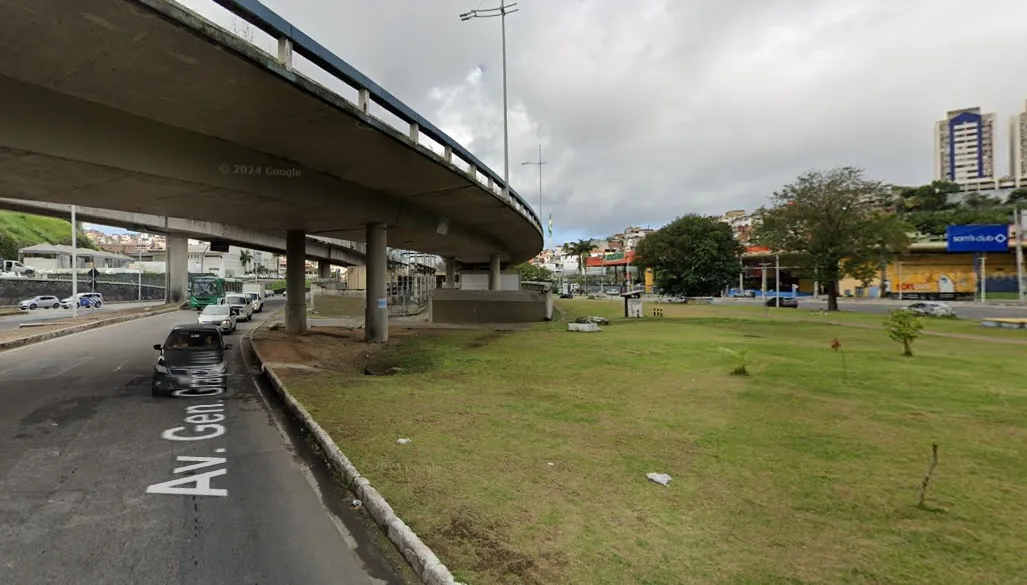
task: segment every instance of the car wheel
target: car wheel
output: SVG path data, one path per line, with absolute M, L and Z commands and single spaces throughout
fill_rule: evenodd
M 29 307 L 30 310 L 35 310 L 37 307 L 37 305 L 35 304 L 31 304 Z
M 59 303 L 56 303 L 52 305 L 53 310 L 54 309 L 58 309 L 60 307 Z

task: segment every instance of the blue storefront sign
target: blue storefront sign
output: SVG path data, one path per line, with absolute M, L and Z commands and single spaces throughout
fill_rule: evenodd
M 990 224 L 988 225 L 953 225 L 947 227 L 947 251 L 952 252 L 1009 252 L 1009 241 L 1008 237 L 1009 227 L 1003 224 Z

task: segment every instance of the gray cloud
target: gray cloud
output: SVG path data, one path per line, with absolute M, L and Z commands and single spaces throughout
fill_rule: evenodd
M 931 126 L 946 110 L 977 105 L 1000 114 L 998 169 L 1005 173 L 1005 122 L 1027 100 L 1027 80 L 1020 74 L 1026 45 L 1021 24 L 1027 21 L 1027 4 L 1019 0 L 987 0 L 970 5 L 958 0 L 865 0 L 842 2 L 815 0 L 748 0 L 683 2 L 667 0 L 522 0 L 507 21 L 512 183 L 533 206 L 538 204 L 536 169 L 519 164 L 536 158 L 539 141 L 546 151 L 544 215 L 552 209 L 558 237 L 613 233 L 628 224 L 659 224 L 687 212 L 713 213 L 761 205 L 771 192 L 810 167 L 862 165 L 874 178 L 901 183 L 927 182 L 932 176 Z M 266 4 L 460 140 L 496 171 L 502 173 L 501 60 L 499 19 L 459 22 L 458 13 L 497 4 L 496 0 L 392 0 L 386 1 L 266 0 Z M 224 24 L 225 14 L 209 0 L 189 0 L 184 4 Z

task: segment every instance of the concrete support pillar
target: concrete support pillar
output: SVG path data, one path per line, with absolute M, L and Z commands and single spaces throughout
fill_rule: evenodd
M 189 269 L 188 264 L 188 237 L 183 235 L 168 234 L 166 238 L 167 262 L 166 268 L 167 274 L 167 287 L 166 296 L 169 303 L 182 303 L 188 300 Z
M 306 233 L 301 230 L 288 230 L 286 236 L 286 315 L 285 324 L 286 332 L 290 334 L 302 334 L 306 332 L 307 323 L 306 310 L 305 275 L 306 243 Z
M 388 277 L 387 266 L 387 238 L 386 225 L 383 223 L 367 224 L 366 233 L 366 289 L 365 312 L 365 340 L 369 343 L 382 343 L 388 341 L 388 312 L 386 292 L 386 282 Z
M 445 259 L 445 288 L 450 289 L 456 288 L 455 281 L 455 258 L 449 257 Z
M 331 277 L 331 264 L 324 260 L 318 260 L 318 270 L 319 278 L 323 279 L 327 279 Z
M 488 278 L 488 290 L 500 290 L 501 285 L 500 282 L 500 255 L 493 255 L 490 259 Z

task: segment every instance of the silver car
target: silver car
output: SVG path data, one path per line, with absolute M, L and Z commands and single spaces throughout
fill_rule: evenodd
M 227 305 L 208 305 L 202 310 L 197 319 L 197 324 L 202 325 L 210 325 L 218 327 L 223 334 L 231 333 L 235 331 L 237 327 L 237 316 L 231 312 L 231 308 Z
M 60 302 L 57 297 L 48 295 L 43 295 L 24 300 L 19 303 L 19 309 L 23 311 L 30 310 L 34 310 L 38 308 L 54 309 L 59 308 Z
M 919 301 L 911 304 L 905 309 L 919 315 L 947 317 L 955 317 L 956 313 L 952 307 L 946 303 L 931 301 Z

